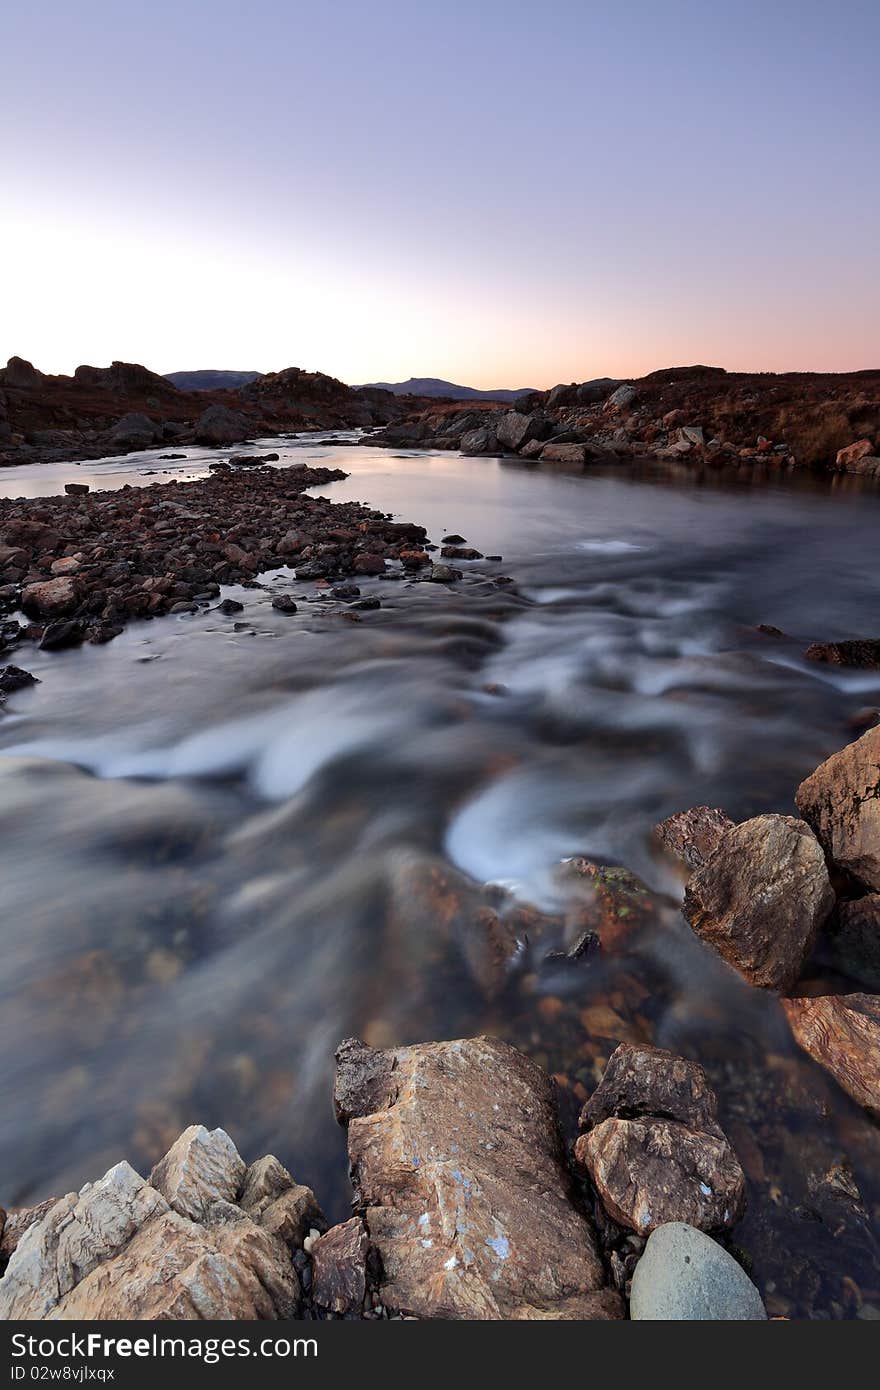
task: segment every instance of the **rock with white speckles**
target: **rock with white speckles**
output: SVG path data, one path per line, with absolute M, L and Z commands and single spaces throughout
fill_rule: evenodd
M 668 1222 L 684 1221 L 702 1230 L 728 1229 L 741 1217 L 745 1203 L 745 1176 L 734 1151 L 717 1122 L 717 1101 L 701 1066 L 654 1047 L 623 1044 L 613 1053 L 599 1086 L 581 1114 L 581 1125 L 587 1130 L 575 1143 L 575 1158 L 589 1174 L 604 1207 L 614 1221 L 643 1235 Z
M 516 1049 L 489 1037 L 378 1051 L 349 1041 L 337 1052 L 337 1111 L 348 1123 L 348 1147 L 357 1206 L 382 1262 L 381 1301 L 390 1311 L 426 1318 L 481 1319 L 607 1319 L 621 1316 L 620 1298 L 608 1287 L 590 1223 L 574 1204 L 560 1140 L 552 1085 L 544 1072 Z

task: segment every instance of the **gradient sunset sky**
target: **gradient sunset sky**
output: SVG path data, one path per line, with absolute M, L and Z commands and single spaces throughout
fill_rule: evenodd
M 140 361 L 161 372 L 184 368 L 321 369 L 352 383 L 431 374 L 482 387 L 536 387 L 599 375 L 634 376 L 665 365 L 704 362 L 739 369 L 846 370 L 880 366 L 879 4 L 875 1 L 632 0 L 628 3 L 408 0 L 294 2 L 34 0 L 6 9 L 2 29 L 0 227 L 0 355 L 24 355 L 45 371 L 68 372 L 81 362 Z

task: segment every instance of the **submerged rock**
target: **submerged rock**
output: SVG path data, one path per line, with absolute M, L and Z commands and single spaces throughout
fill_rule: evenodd
M 804 656 L 810 660 L 848 667 L 874 669 L 880 667 L 880 639 L 852 639 L 835 642 L 823 643 L 815 643 L 806 649 Z
M 622 1044 L 614 1051 L 598 1088 L 581 1113 L 581 1125 L 587 1130 L 575 1143 L 575 1158 L 588 1171 L 603 1205 L 613 1220 L 643 1236 L 668 1221 L 685 1221 L 704 1231 L 731 1227 L 740 1218 L 745 1204 L 745 1177 L 738 1160 L 717 1121 L 717 1102 L 701 1066 L 654 1047 Z
M 619 1297 L 608 1287 L 591 1226 L 572 1203 L 551 1084 L 545 1073 L 516 1049 L 490 1037 L 375 1051 L 352 1039 L 337 1052 L 336 1110 L 348 1123 L 348 1148 L 357 1205 L 381 1260 L 380 1300 L 390 1311 L 423 1317 L 477 1319 L 605 1318 L 621 1316 Z
M 785 990 L 797 981 L 819 931 L 835 903 L 821 847 L 806 822 L 787 816 L 763 815 L 728 829 L 708 861 L 694 873 L 687 885 L 683 913 L 695 932 L 712 946 L 751 983 L 766 989 Z
M 785 999 L 782 1004 L 795 1039 L 801 1048 L 826 1069 L 853 1099 L 875 1116 L 880 1117 L 880 997 L 861 993 Z
M 657 1227 L 651 1234 L 633 1275 L 630 1299 L 630 1317 L 634 1320 L 765 1320 L 767 1316 L 760 1294 L 743 1269 L 727 1251 L 703 1232 L 684 1222 L 672 1222 Z
M 880 890 L 880 727 L 870 729 L 858 739 L 827 759 L 799 786 L 795 798 L 798 809 L 813 828 L 830 859 L 839 867 L 846 870 L 871 889 Z

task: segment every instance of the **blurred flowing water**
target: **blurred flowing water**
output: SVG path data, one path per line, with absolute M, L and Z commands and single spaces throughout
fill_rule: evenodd
M 548 910 L 559 906 L 558 860 L 574 854 L 624 864 L 677 902 L 682 884 L 649 844 L 652 824 L 674 810 L 708 801 L 740 819 L 767 810 L 792 811 L 795 786 L 821 759 L 853 737 L 851 716 L 880 699 L 880 673 L 847 673 L 802 660 L 812 640 L 878 635 L 876 553 L 880 500 L 870 486 L 629 466 L 568 476 L 504 461 L 272 440 L 284 463 L 323 461 L 348 470 L 349 478 L 321 490 L 424 524 L 435 543 L 452 530 L 496 561 L 468 562 L 455 588 L 393 578 L 359 581 L 383 606 L 349 624 L 321 590 L 284 570 L 261 576 L 266 588 L 225 590 L 246 605 L 235 621 L 209 611 L 132 625 L 112 645 L 47 656 L 21 648 L 13 656 L 42 682 L 11 697 L 0 723 L 0 876 L 3 904 L 0 1127 L 0 1200 L 9 1206 L 81 1185 L 125 1154 L 146 1169 L 188 1122 L 226 1126 L 248 1159 L 272 1150 L 339 1215 L 346 1202 L 344 1141 L 330 1109 L 333 1047 L 352 1033 L 381 1044 L 495 1031 L 583 1088 L 602 1061 L 582 1052 L 588 1020 L 611 1008 L 637 1034 L 704 1060 L 730 1108 L 761 1068 L 819 1097 L 826 1140 L 846 1149 L 867 1198 L 877 1201 L 875 1129 L 792 1044 L 775 1000 L 749 989 L 693 938 L 681 919 L 616 958 L 555 980 L 528 958 L 503 995 L 487 1002 L 465 965 L 389 904 L 401 865 L 431 854 Z M 213 455 L 190 450 L 181 462 L 148 454 L 94 464 L 37 466 L 0 475 L 6 495 L 47 495 L 72 477 L 102 487 L 203 475 Z M 758 1097 L 755 1115 L 738 1114 L 763 1162 L 791 1168 Z M 298 597 L 296 617 L 271 609 L 278 590 Z M 604 1057 L 623 1031 L 610 1021 Z M 760 634 L 757 623 L 777 625 L 787 637 Z M 633 1023 L 632 997 L 647 999 Z

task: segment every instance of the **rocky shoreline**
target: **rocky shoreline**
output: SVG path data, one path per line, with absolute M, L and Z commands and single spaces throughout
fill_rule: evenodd
M 813 467 L 880 478 L 880 373 L 869 371 L 838 376 L 728 373 L 718 367 L 669 368 L 630 382 L 604 378 L 582 383 L 560 384 L 545 392 L 534 392 L 515 401 L 512 408 L 490 405 L 423 406 L 361 440 L 367 446 L 456 449 L 467 455 L 515 455 L 525 461 L 557 468 L 580 469 L 587 465 L 633 458 L 719 467 L 760 463 L 778 469 Z
M 393 521 L 358 503 L 340 503 L 304 496 L 305 490 L 345 477 L 340 470 L 302 467 L 236 469 L 220 463 L 204 481 L 173 482 L 92 493 L 82 485 L 72 485 L 67 496 L 36 499 L 0 499 L 0 654 L 36 642 L 44 651 L 113 640 L 129 621 L 217 605 L 221 584 L 252 584 L 261 571 L 295 564 L 298 580 L 384 574 L 387 563 L 413 573 L 430 566 L 423 527 Z M 219 610 L 232 616 L 241 606 L 229 599 Z M 297 611 L 289 599 L 285 612 Z
M 13 357 L 0 372 L 0 467 L 43 462 L 99 459 L 162 446 L 172 449 L 190 445 L 218 447 L 285 432 L 371 428 L 401 417 L 413 408 L 415 401 L 375 388 L 352 388 L 326 374 L 293 368 L 265 375 L 239 388 L 185 391 L 139 364 L 116 362 L 106 369 L 80 365 L 72 377 L 47 375 L 22 358 Z
M 0 1215 L 0 1316 L 8 1318 L 224 1318 L 755 1319 L 793 1316 L 799 1282 L 815 1277 L 797 1252 L 796 1227 L 804 1212 L 777 1193 L 782 1226 L 768 1225 L 763 1194 L 749 1223 L 749 1208 L 768 1182 L 752 1139 L 733 1111 L 725 1120 L 704 1067 L 646 1041 L 636 1041 L 594 1009 L 598 1068 L 571 1135 L 561 1108 L 569 1083 L 498 1037 L 377 1048 L 351 1038 L 337 1048 L 333 1107 L 347 1134 L 354 1215 L 330 1227 L 315 1196 L 270 1155 L 246 1166 L 226 1132 L 191 1125 L 144 1179 L 123 1161 L 78 1193 Z M 877 948 L 880 892 L 880 729 L 872 729 L 823 763 L 796 791 L 803 819 L 769 814 L 736 825 L 716 808 L 696 807 L 657 826 L 656 843 L 689 871 L 683 914 L 693 930 L 750 988 L 781 997 L 778 1006 L 795 1042 L 869 1117 L 880 1117 L 880 1008 Z M 880 1318 L 880 1245 L 844 1152 L 829 1162 L 821 1133 L 810 1217 L 835 1255 L 837 1295 L 827 1316 Z M 541 939 L 541 914 L 467 899 L 467 886 L 437 868 L 402 886 L 416 913 L 434 905 L 488 990 L 502 988 L 524 930 Z M 658 903 L 627 871 L 573 860 L 563 869 L 587 886 L 581 929 L 566 959 L 576 968 L 657 919 Z M 752 1250 L 793 1239 L 775 1253 L 779 1273 L 759 1290 L 749 1276 Z M 853 994 L 828 988 L 835 969 L 862 987 Z M 544 1025 L 559 1027 L 555 1011 L 545 1010 Z M 810 1153 L 814 1138 L 789 1137 Z M 830 952 L 832 969 L 814 968 Z

